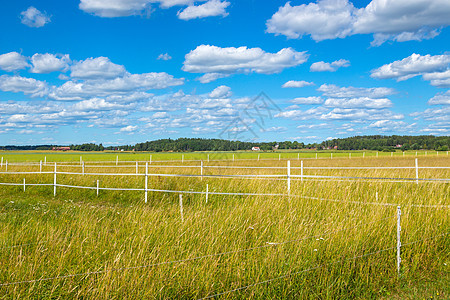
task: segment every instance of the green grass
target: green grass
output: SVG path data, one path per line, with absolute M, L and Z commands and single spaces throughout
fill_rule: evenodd
M 412 204 L 450 205 L 448 183 L 399 183 L 348 181 L 342 182 L 292 181 L 292 194 L 363 202 L 375 202 L 375 191 L 380 203 L 399 203 L 402 207 L 402 243 L 417 242 L 403 247 L 401 277 L 396 275 L 396 245 L 396 207 L 324 201 L 294 197 L 238 196 L 210 195 L 207 204 L 204 195 L 184 195 L 184 223 L 181 219 L 178 194 L 149 193 L 149 203 L 143 203 L 144 192 L 102 191 L 97 198 L 95 190 L 59 188 L 54 198 L 52 187 L 28 187 L 25 193 L 22 187 L 0 187 L 0 284 L 95 272 L 99 273 L 4 286 L 0 286 L 0 299 L 55 298 L 124 299 L 196 299 L 246 286 L 252 286 L 218 297 L 225 299 L 391 299 L 448 298 L 450 252 L 448 236 L 426 239 L 446 233 L 450 227 L 448 208 L 435 209 L 408 206 Z M 149 177 L 149 187 L 165 189 L 204 191 L 207 183 L 210 191 L 233 192 L 286 193 L 286 181 L 262 180 L 216 179 Z M 366 159 L 305 160 L 305 166 L 406 166 L 414 165 L 413 157 Z M 414 170 L 371 170 L 319 171 L 323 174 L 342 174 L 376 176 L 414 176 Z M 143 188 L 143 177 L 125 176 L 121 177 L 101 177 L 101 186 Z M 95 186 L 98 176 L 58 176 L 58 183 Z M 420 166 L 450 166 L 448 157 L 428 157 L 419 158 Z M 449 178 L 449 171 L 442 169 L 420 170 L 420 177 Z M 257 162 L 237 161 L 233 165 L 285 166 L 287 162 L 274 160 Z M 285 170 L 226 170 L 208 169 L 207 172 L 250 173 L 285 173 Z M 27 183 L 51 183 L 52 175 L 27 175 Z M 0 174 L 0 182 L 23 182 L 23 175 Z M 155 172 L 198 173 L 198 169 L 184 169 L 154 168 Z M 13 168 L 35 170 L 37 167 L 11 166 Z M 68 153 L 51 159 L 65 161 Z M 131 166 L 120 171 L 132 173 L 136 169 Z M 267 283 L 252 285 L 278 277 L 283 277 Z M 102 171 L 90 165 L 89 171 Z M 291 165 L 298 166 L 300 162 L 293 160 Z M 67 168 L 80 171 L 80 166 Z M 389 250 L 369 255 L 383 249 Z
M 232 160 L 234 155 L 236 160 L 243 159 L 247 159 L 258 160 L 258 154 L 261 160 L 268 159 L 285 159 L 307 158 L 314 159 L 317 157 L 322 159 L 329 158 L 349 158 L 349 153 L 351 153 L 351 158 L 367 158 L 376 158 L 378 153 L 378 158 L 387 157 L 403 157 L 403 153 L 399 151 L 391 153 L 389 152 L 365 151 L 337 151 L 333 150 L 315 151 L 303 150 L 299 151 L 289 150 L 280 150 L 276 152 L 256 152 L 248 151 L 226 152 L 146 152 L 81 152 L 72 151 L 66 152 L 44 151 L 17 151 L 13 152 L 9 151 L 0 151 L 0 157 L 4 157 L 4 162 L 25 162 L 23 161 L 34 162 L 45 161 L 50 162 L 73 161 L 80 161 L 80 156 L 83 161 L 116 161 L 117 157 L 121 161 L 149 161 L 151 156 L 152 161 L 163 160 L 182 160 L 183 156 L 185 160 L 207 160 L 209 155 L 211 160 L 215 159 L 224 160 Z M 406 151 L 404 156 L 411 157 L 415 157 L 416 153 L 420 157 L 448 157 L 447 152 L 425 151 Z

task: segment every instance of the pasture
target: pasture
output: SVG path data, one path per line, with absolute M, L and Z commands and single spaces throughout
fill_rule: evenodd
M 425 151 L 400 153 L 372 152 L 312 152 L 253 153 L 88 153 L 2 152 L 3 162 L 0 171 L 0 183 L 12 183 L 17 185 L 0 185 L 0 299 L 10 298 L 177 299 L 269 299 L 384 299 L 425 298 L 444 299 L 450 296 L 449 286 L 450 244 L 448 236 L 450 199 L 449 193 L 450 159 L 446 152 Z M 398 273 L 397 263 L 398 205 L 401 209 L 401 265 Z

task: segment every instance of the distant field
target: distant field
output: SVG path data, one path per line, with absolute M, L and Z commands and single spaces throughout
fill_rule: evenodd
M 44 298 L 137 299 L 198 299 L 210 296 L 217 299 L 392 299 L 449 299 L 450 250 L 449 227 L 450 188 L 448 182 L 398 182 L 391 180 L 326 179 L 293 179 L 288 197 L 286 178 L 256 179 L 207 177 L 205 175 L 286 175 L 287 160 L 291 160 L 291 175 L 299 175 L 302 158 L 305 175 L 387 178 L 415 178 L 415 169 L 404 169 L 415 165 L 415 151 L 401 153 L 371 152 L 346 152 L 330 152 L 320 151 L 316 160 L 316 152 L 299 152 L 266 153 L 247 152 L 219 153 L 100 153 L 0 152 L 0 156 L 11 163 L 48 161 L 43 172 L 54 170 L 50 162 L 74 162 L 57 167 L 62 172 L 81 172 L 80 155 L 85 163 L 85 172 L 99 175 L 58 175 L 58 184 L 95 187 L 98 179 L 102 187 L 143 189 L 145 165 L 152 158 L 151 173 L 200 175 L 199 160 L 204 160 L 204 177 L 172 177 L 152 176 L 147 179 L 149 188 L 177 191 L 205 191 L 208 184 L 209 192 L 234 192 L 282 195 L 268 196 L 210 195 L 207 202 L 204 194 L 183 194 L 183 221 L 181 217 L 179 193 L 149 192 L 148 203 L 144 203 L 144 191 L 100 191 L 58 187 L 54 198 L 52 186 L 14 186 L 0 186 L 0 299 Z M 4 164 L 0 170 L 0 182 L 36 184 L 53 182 L 53 174 L 6 174 Z M 418 151 L 419 166 L 436 167 L 450 167 L 450 159 L 446 152 Z M 402 263 L 400 277 L 397 273 L 397 204 L 401 206 Z M 419 178 L 450 179 L 450 168 L 430 169 L 419 169 Z M 39 171 L 39 163 L 31 166 L 13 164 L 8 167 L 8 172 Z M 343 169 L 306 169 L 309 167 L 347 167 Z M 357 169 L 360 167 L 395 167 L 390 169 Z M 129 174 L 121 176 L 104 176 L 107 172 Z M 239 169 L 246 166 L 258 166 L 264 169 Z M 152 163 L 159 160 L 173 160 L 168 162 Z M 177 169 L 166 165 L 185 166 Z M 138 177 L 134 161 L 138 161 Z M 236 167 L 223 170 L 220 166 Z
M 274 152 L 255 151 L 219 152 L 120 152 L 82 152 L 70 151 L 66 152 L 44 151 L 0 151 L 0 157 L 11 162 L 32 161 L 37 162 L 46 160 L 50 162 L 53 161 L 79 161 L 81 156 L 82 161 L 116 161 L 117 157 L 121 161 L 150 161 L 150 155 L 152 160 L 180 160 L 184 157 L 185 160 L 207 160 L 209 155 L 210 159 L 225 160 L 239 159 L 253 159 L 257 160 L 259 155 L 260 160 L 269 159 L 286 159 L 307 158 L 313 159 L 317 158 L 349 158 L 349 152 L 351 158 L 390 157 L 417 156 L 436 156 L 448 156 L 448 151 L 405 151 L 405 154 L 399 150 L 395 152 L 359 151 L 333 151 L 329 150 L 319 151 L 315 151 L 303 150 L 299 151 L 289 150 L 281 150 Z

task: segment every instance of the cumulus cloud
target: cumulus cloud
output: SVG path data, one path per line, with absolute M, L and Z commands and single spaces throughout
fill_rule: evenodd
M 20 20 L 21 18 L 21 23 L 27 26 L 32 27 L 37 27 L 35 28 L 41 27 L 50 22 L 50 17 L 46 12 L 42 12 L 32 6 L 31 5 L 28 9 L 22 12 L 21 13 Z
M 285 48 L 276 53 L 269 53 L 264 51 L 260 48 L 234 47 L 223 48 L 209 45 L 200 45 L 195 49 L 186 54 L 184 63 L 182 69 L 187 72 L 196 73 L 202 73 L 223 74 L 228 75 L 238 73 L 253 73 L 268 74 L 279 73 L 286 68 L 294 67 L 303 63 L 307 60 L 308 56 L 305 52 L 298 52 L 290 48 Z M 218 77 L 217 75 L 212 75 L 208 80 Z M 205 81 L 205 77 L 201 80 Z
M 61 86 L 53 90 L 49 95 L 50 98 L 57 100 L 81 100 L 92 97 L 101 97 L 115 95 L 124 95 L 136 92 L 143 92 L 152 89 L 163 89 L 168 87 L 181 85 L 184 83 L 184 79 L 178 79 L 164 72 L 159 73 L 153 73 L 133 74 L 127 73 L 122 77 L 118 77 L 113 79 L 95 80 L 88 80 L 81 82 L 68 81 Z
M 56 71 L 66 71 L 69 67 L 70 60 L 69 55 L 56 55 L 47 53 L 45 54 L 37 54 L 37 53 L 32 56 L 31 60 L 32 64 L 31 73 L 48 73 Z
M 340 59 L 340 60 L 329 63 L 324 62 L 322 61 L 313 63 L 310 68 L 310 71 L 315 72 L 324 72 L 326 71 L 333 72 L 337 71 L 340 67 L 347 67 L 351 66 L 349 61 L 344 59 Z
M 430 81 L 432 85 L 440 87 L 446 87 L 450 86 L 450 55 L 446 54 L 433 56 L 429 55 L 412 54 L 411 56 L 405 58 L 382 66 L 376 69 L 371 71 L 371 77 L 379 79 L 395 79 L 398 81 L 406 80 L 413 77 L 422 75 L 422 79 Z
M 331 84 L 322 84 L 317 90 L 321 92 L 326 96 L 332 97 L 347 98 L 365 97 L 376 98 L 382 98 L 396 93 L 394 89 L 390 88 L 380 87 L 371 88 L 347 87 L 339 87 L 335 85 Z
M 166 61 L 172 59 L 172 57 L 167 53 L 163 53 L 165 54 L 161 54 L 156 58 L 159 60 L 164 60 Z
M 313 96 L 311 97 L 302 97 L 296 98 L 290 101 L 291 102 L 297 104 L 306 105 L 317 104 L 321 104 L 323 103 L 323 99 L 320 97 Z
M 124 75 L 126 71 L 124 66 L 115 64 L 110 61 L 108 57 L 98 57 L 96 58 L 89 58 L 85 60 L 75 63 L 71 68 L 71 77 L 82 79 L 110 79 L 118 77 Z
M 0 55 L 0 69 L 10 72 L 22 69 L 24 69 L 30 66 L 28 62 L 28 58 L 16 52 L 11 52 L 4 54 Z
M 211 0 L 199 6 L 191 5 L 183 10 L 178 12 L 178 18 L 184 20 L 189 20 L 197 18 L 201 18 L 213 16 L 222 16 L 224 17 L 228 15 L 226 9 L 230 4 L 230 2 L 217 0 Z
M 282 88 L 300 88 L 302 87 L 314 85 L 314 83 L 313 82 L 301 81 L 297 81 L 291 80 L 289 81 L 288 81 L 282 85 Z
M 357 98 L 349 98 L 351 99 L 343 98 L 329 98 L 325 101 L 324 105 L 330 107 L 353 108 L 373 108 L 378 109 L 390 107 L 392 106 L 392 102 L 386 98 L 381 98 L 375 99 L 367 97 L 361 97 Z
M 428 104 L 431 105 L 450 105 L 450 90 L 448 90 L 444 93 L 440 93 L 434 96 L 433 98 L 429 99 Z
M 381 110 L 375 109 L 364 109 L 342 108 L 336 108 L 328 113 L 321 116 L 321 119 L 330 120 L 356 120 L 354 119 L 362 120 L 366 120 L 393 119 L 397 120 L 405 118 L 403 114 L 396 114 L 390 111 L 385 109 Z
M 448 16 L 450 12 L 450 3 L 445 0 L 372 0 L 366 7 L 356 8 L 349 0 L 318 0 L 318 2 L 293 6 L 288 2 L 282 7 L 266 22 L 267 32 L 286 36 L 290 38 L 299 38 L 309 34 L 313 40 L 318 41 L 329 39 L 343 38 L 357 34 L 374 34 L 372 45 L 377 46 L 388 40 L 401 42 L 405 41 L 429 39 L 439 34 L 440 28 L 450 25 L 450 20 Z
M 209 93 L 209 97 L 212 98 L 227 98 L 231 97 L 232 94 L 231 89 L 230 87 L 223 85 L 221 85 Z
M 80 0 L 79 8 L 84 11 L 93 15 L 106 18 L 124 17 L 138 15 L 148 16 L 154 9 L 151 4 L 159 4 L 159 7 L 166 9 L 175 6 L 186 6 L 188 7 L 178 13 L 178 18 L 186 20 L 197 18 L 202 18 L 212 16 L 224 16 L 228 15 L 225 10 L 230 3 L 226 1 L 210 0 L 204 4 L 195 6 L 193 2 L 204 2 L 207 0 L 201 0 L 197 1 L 191 0 Z
M 225 78 L 231 76 L 231 74 L 212 73 L 207 73 L 195 79 L 203 83 L 208 83 L 216 80 L 221 78 Z
M 0 78 L 0 90 L 8 92 L 21 92 L 27 95 L 31 95 L 33 97 L 44 97 L 48 92 L 48 87 L 46 82 L 40 81 L 32 78 L 28 78 L 19 76 L 14 76 L 2 75 Z
M 118 110 L 118 109 L 122 110 L 126 110 L 135 105 L 125 105 L 113 102 L 110 102 L 104 99 L 98 98 L 91 98 L 93 99 L 84 100 L 76 103 L 71 107 L 73 110 L 82 111 L 99 111 Z
M 81 0 L 79 6 L 80 9 L 88 13 L 101 17 L 111 18 L 114 17 L 122 17 L 136 15 L 141 14 L 146 11 L 149 12 L 150 6 L 151 1 L 147 0 Z

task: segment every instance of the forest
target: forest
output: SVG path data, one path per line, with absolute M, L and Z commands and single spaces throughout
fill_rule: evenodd
M 170 139 L 162 139 L 144 142 L 133 145 L 109 146 L 105 148 L 102 144 L 86 143 L 78 145 L 46 145 L 24 146 L 8 145 L 10 146 L 0 146 L 0 150 L 50 150 L 54 147 L 61 146 L 69 146 L 71 150 L 80 151 L 102 151 L 107 150 L 114 151 L 140 151 L 163 152 L 171 151 L 176 152 L 209 151 L 235 151 L 250 150 L 254 147 L 259 147 L 263 151 L 270 151 L 279 149 L 286 150 L 312 149 L 319 150 L 333 149 L 342 150 L 374 150 L 378 151 L 411 150 L 418 150 L 422 149 L 427 150 L 448 151 L 450 146 L 450 136 L 434 136 L 430 135 L 414 136 L 402 136 L 394 135 L 390 136 L 376 135 L 369 136 L 357 136 L 327 140 L 320 143 L 305 143 L 296 141 L 270 142 L 260 142 L 234 141 L 219 139 L 187 138 Z

